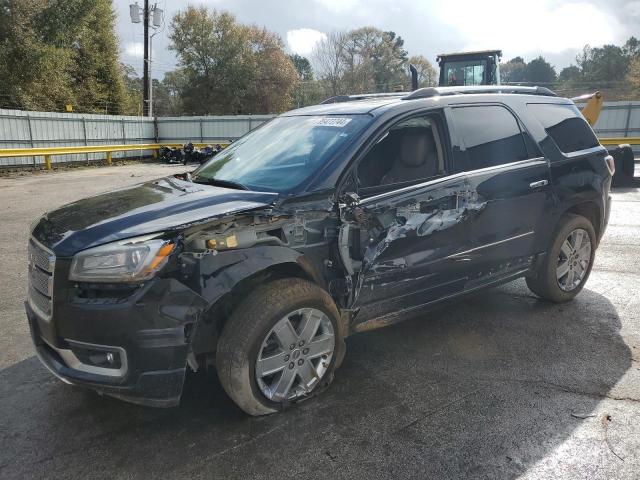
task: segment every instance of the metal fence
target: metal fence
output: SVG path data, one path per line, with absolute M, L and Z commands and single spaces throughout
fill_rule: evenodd
M 183 117 L 169 117 L 147 118 L 143 117 L 21 111 L 0 109 L 0 149 L 17 148 L 60 147 L 163 143 L 183 143 L 190 141 L 197 143 L 217 143 L 236 139 L 274 116 L 270 115 Z M 43 157 L 16 157 L 12 158 L 0 158 L 0 167 L 38 165 L 43 163 Z M 86 162 L 105 158 L 105 154 L 59 155 L 52 158 L 53 163 L 64 162 Z M 113 158 L 137 156 L 146 157 L 151 156 L 151 151 L 138 151 L 133 154 L 129 152 L 113 152 Z
M 46 112 L 32 112 L 0 109 L 0 148 L 25 148 L 125 144 L 162 143 L 216 143 L 235 139 L 273 117 L 273 115 L 180 117 L 159 117 L 155 118 Z M 606 102 L 595 128 L 598 137 L 640 137 L 640 102 L 627 102 Z M 0 158 L 0 167 L 37 165 L 43 162 L 42 157 L 17 157 L 13 158 Z M 105 154 L 85 154 L 81 155 L 63 155 L 52 157 L 54 163 L 103 159 Z M 135 156 L 145 157 L 151 155 L 151 151 L 138 151 Z M 112 157 L 132 156 L 131 152 L 117 152 Z M 640 145 L 635 145 L 633 149 L 640 153 Z
M 158 143 L 182 143 L 189 141 L 196 143 L 216 143 L 236 139 L 273 117 L 275 115 L 254 115 L 250 116 L 210 116 L 188 117 L 157 117 Z
M 620 101 L 616 102 L 605 102 L 602 110 L 594 129 L 599 138 L 624 137 L 640 137 L 640 101 Z M 636 154 L 640 154 L 640 145 L 631 145 Z

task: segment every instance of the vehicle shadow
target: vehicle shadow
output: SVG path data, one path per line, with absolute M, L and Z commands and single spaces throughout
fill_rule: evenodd
M 516 478 L 569 437 L 631 366 L 631 351 L 619 335 L 620 323 L 615 307 L 604 297 L 586 288 L 574 301 L 560 306 L 538 300 L 519 282 L 466 298 L 456 304 L 387 328 L 350 337 L 346 359 L 332 386 L 319 397 L 292 407 L 282 414 L 258 418 L 247 417 L 226 397 L 213 372 L 189 375 L 181 407 L 165 410 L 143 408 L 67 386 L 50 376 L 34 357 L 0 371 L 0 476 L 4 478 L 182 478 L 272 478 L 277 477 L 328 478 Z

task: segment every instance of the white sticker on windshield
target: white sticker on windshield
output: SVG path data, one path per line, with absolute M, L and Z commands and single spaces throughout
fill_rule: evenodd
M 342 128 L 346 126 L 352 119 L 351 118 L 337 117 L 321 117 L 315 118 L 312 123 L 313 125 Z

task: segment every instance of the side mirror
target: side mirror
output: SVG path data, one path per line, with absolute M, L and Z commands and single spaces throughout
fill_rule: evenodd
M 357 193 L 353 192 L 345 192 L 340 198 L 340 202 L 346 206 L 352 206 L 359 203 L 360 199 L 359 195 Z

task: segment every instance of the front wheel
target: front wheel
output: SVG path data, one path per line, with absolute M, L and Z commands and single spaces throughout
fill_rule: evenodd
M 565 302 L 571 300 L 580 292 L 587 280 L 592 268 L 596 245 L 596 236 L 593 226 L 589 220 L 579 215 L 567 214 L 562 217 L 554 239 L 545 259 L 539 266 L 533 276 L 526 278 L 527 284 L 531 291 L 542 298 L 555 302 Z
M 315 284 L 304 280 L 292 278 L 277 280 L 261 286 L 245 298 L 229 319 L 219 340 L 216 357 L 218 375 L 223 388 L 239 407 L 251 415 L 264 415 L 280 410 L 289 403 L 307 398 L 331 381 L 336 362 L 343 353 L 344 345 L 338 326 L 338 311 L 330 296 Z

